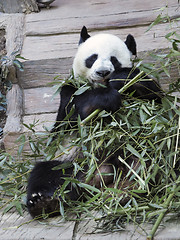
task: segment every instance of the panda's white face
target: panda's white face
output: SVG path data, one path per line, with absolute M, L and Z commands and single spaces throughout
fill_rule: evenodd
M 131 53 L 124 42 L 116 36 L 109 34 L 98 34 L 89 38 L 79 46 L 78 50 L 73 63 L 73 69 L 75 78 L 80 76 L 88 79 L 94 86 L 94 87 L 98 87 L 98 83 L 106 84 L 107 78 L 108 80 L 115 69 L 115 65 L 119 65 L 119 67 L 132 67 L 131 57 Z

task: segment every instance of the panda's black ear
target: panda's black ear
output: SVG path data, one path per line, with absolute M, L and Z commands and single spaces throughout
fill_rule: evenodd
M 132 54 L 135 55 L 137 54 L 136 45 L 136 43 L 134 37 L 130 34 L 129 34 L 126 39 L 125 43 L 130 51 L 131 51 Z
M 90 36 L 87 31 L 87 29 L 84 25 L 83 28 L 81 30 L 80 36 L 79 45 L 87 40 Z

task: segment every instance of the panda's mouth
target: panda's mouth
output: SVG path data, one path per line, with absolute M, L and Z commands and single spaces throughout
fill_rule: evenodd
M 100 87 L 107 86 L 110 79 L 111 78 L 100 78 L 102 79 L 98 79 L 94 80 L 96 79 L 91 79 L 91 81 L 94 87 L 97 87 L 95 88 Z
M 100 69 L 102 70 L 98 70 L 94 71 L 91 75 L 90 73 L 89 79 L 91 83 L 92 83 L 95 88 L 101 87 L 105 86 L 103 87 L 107 86 L 109 81 L 112 74 L 112 71 L 111 70 L 103 69 L 104 70 Z

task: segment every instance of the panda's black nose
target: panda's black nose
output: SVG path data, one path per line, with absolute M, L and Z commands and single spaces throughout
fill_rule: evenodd
M 100 77 L 104 77 L 108 76 L 111 72 L 107 70 L 102 70 L 100 71 L 96 71 L 96 74 L 100 76 Z

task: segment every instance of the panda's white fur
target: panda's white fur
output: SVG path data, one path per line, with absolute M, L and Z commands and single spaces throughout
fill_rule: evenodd
M 95 88 L 97 84 L 98 83 L 103 81 L 103 77 L 100 76 L 96 73 L 99 71 L 108 71 L 111 73 L 105 78 L 109 78 L 113 71 L 114 71 L 114 67 L 110 59 L 111 59 L 112 56 L 116 57 L 122 67 L 132 67 L 131 57 L 132 55 L 125 43 L 118 37 L 114 35 L 110 34 L 102 33 L 103 34 L 98 34 L 90 37 L 84 42 L 80 44 L 73 63 L 73 70 L 75 78 L 78 78 L 79 76 L 87 78 L 90 82 L 94 84 Z M 87 68 L 85 64 L 85 60 L 93 54 L 97 54 L 98 56 L 97 60 L 94 63 L 91 68 Z

